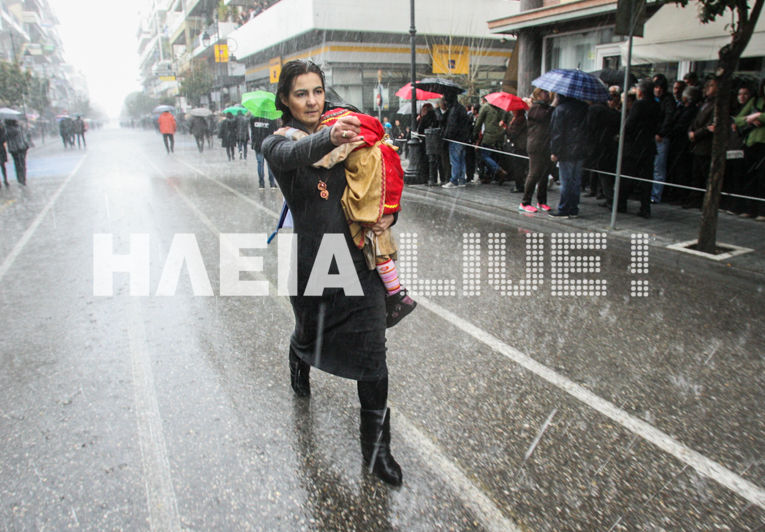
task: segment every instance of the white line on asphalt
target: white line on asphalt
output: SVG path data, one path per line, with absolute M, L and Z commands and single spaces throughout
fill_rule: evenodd
M 150 527 L 154 531 L 180 531 L 181 529 L 176 497 L 173 486 L 167 451 L 157 399 L 150 357 L 147 348 L 145 327 L 141 318 L 140 299 L 131 296 L 129 306 L 129 335 L 134 397 L 136 413 L 138 438 L 142 461 L 143 473 Z
M 396 426 L 410 446 L 420 454 L 424 463 L 448 485 L 465 506 L 473 511 L 475 516 L 487 530 L 502 532 L 513 532 L 520 529 L 504 516 L 503 512 L 477 487 L 470 480 L 437 446 L 407 420 L 405 416 L 399 412 L 396 416 Z M 176 191 L 205 226 L 215 235 L 221 233 L 211 220 L 193 203 L 189 197 L 173 184 Z M 291 313 L 292 309 L 286 297 L 274 297 L 286 312 Z M 269 282 L 269 293 L 275 294 L 276 290 L 271 281 L 261 274 L 256 272 L 256 276 Z M 150 162 L 157 172 L 166 177 L 165 173 L 155 165 Z M 250 199 L 237 193 L 237 195 L 251 203 Z
M 711 459 L 686 446 L 659 429 L 635 417 L 613 404 L 505 343 L 491 334 L 468 322 L 430 300 L 421 296 L 417 299 L 423 306 L 443 319 L 461 329 L 486 345 L 590 407 L 694 469 L 700 474 L 726 487 L 752 504 L 765 508 L 765 490 Z M 238 192 L 212 179 L 210 180 L 230 190 L 247 201 L 272 214 L 272 212 Z M 184 164 L 202 175 L 204 173 L 181 161 Z
M 700 474 L 718 483 L 734 492 L 749 502 L 765 509 L 765 490 L 743 478 L 720 464 L 677 441 L 662 431 L 622 410 L 615 405 L 505 343 L 496 337 L 422 296 L 417 296 L 418 303 L 445 320 L 546 381 L 569 394 L 580 401 L 673 456 L 683 463 L 693 468 Z
M 77 172 L 82 165 L 87 155 L 86 153 L 79 161 L 73 169 L 61 184 L 42 210 L 33 221 L 0 266 L 0 281 L 1 281 L 20 254 L 25 246 L 31 238 L 46 215 L 55 203 L 63 190 Z
M 191 165 L 182 160 L 176 159 L 181 163 L 208 180 L 232 193 L 249 204 L 277 219 L 278 219 L 280 214 L 268 208 L 233 188 L 221 182 L 210 177 L 204 172 Z

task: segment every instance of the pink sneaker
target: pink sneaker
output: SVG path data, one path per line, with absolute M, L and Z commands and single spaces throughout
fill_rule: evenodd
M 549 205 L 537 203 L 536 207 L 537 209 L 542 211 L 547 212 L 551 211 L 551 207 L 547 206 Z
M 529 204 L 530 205 L 519 204 L 518 209 L 519 211 L 529 213 L 535 213 L 539 210 L 533 206 Z

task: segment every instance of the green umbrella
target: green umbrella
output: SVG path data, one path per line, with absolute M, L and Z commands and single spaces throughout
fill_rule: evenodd
M 236 114 L 244 114 L 248 111 L 244 107 L 236 106 L 232 106 L 227 108 L 222 111 L 223 114 L 229 113 Z
M 283 113 L 275 108 L 275 95 L 267 91 L 257 90 L 258 91 L 249 92 L 242 95 L 242 105 L 254 115 L 252 116 L 273 120 L 281 117 Z

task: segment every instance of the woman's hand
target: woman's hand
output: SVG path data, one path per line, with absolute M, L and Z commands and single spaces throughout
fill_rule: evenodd
M 388 215 L 383 215 L 379 221 L 371 227 L 372 231 L 377 235 L 381 234 L 387 229 L 391 226 L 394 220 L 394 216 L 391 214 L 386 214 Z
M 332 127 L 330 134 L 331 141 L 334 145 L 339 146 L 343 144 L 356 142 L 364 140 L 360 133 L 361 122 L 357 117 L 351 116 L 345 116 L 338 119 L 336 123 Z

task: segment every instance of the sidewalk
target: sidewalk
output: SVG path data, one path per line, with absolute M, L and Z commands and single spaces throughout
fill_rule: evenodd
M 541 212 L 534 214 L 523 213 L 517 210 L 522 194 L 510 192 L 515 187 L 511 182 L 501 186 L 488 184 L 470 185 L 463 188 L 447 189 L 422 185 L 406 185 L 404 194 L 426 199 L 432 202 L 446 203 L 465 210 L 497 217 L 510 223 L 514 221 L 527 227 L 532 226 L 537 230 L 549 232 L 559 228 L 567 231 L 578 232 L 607 231 L 610 237 L 629 239 L 631 234 L 646 233 L 650 235 L 649 244 L 653 247 L 665 248 L 670 245 L 697 239 L 702 211 L 663 204 L 652 205 L 652 218 L 644 219 L 636 215 L 639 205 L 637 201 L 628 201 L 628 213 L 618 213 L 614 231 L 610 230 L 611 210 L 600 206 L 603 201 L 581 195 L 579 217 L 574 219 L 557 219 Z M 725 260 L 721 263 L 726 267 L 765 275 L 765 223 L 720 212 L 718 219 L 717 244 L 730 244 L 754 250 Z M 666 250 L 667 253 L 678 254 L 678 260 L 690 260 L 699 264 L 717 265 L 721 262 L 674 250 Z M 556 184 L 548 192 L 548 204 L 555 210 L 559 197 L 559 188 Z

